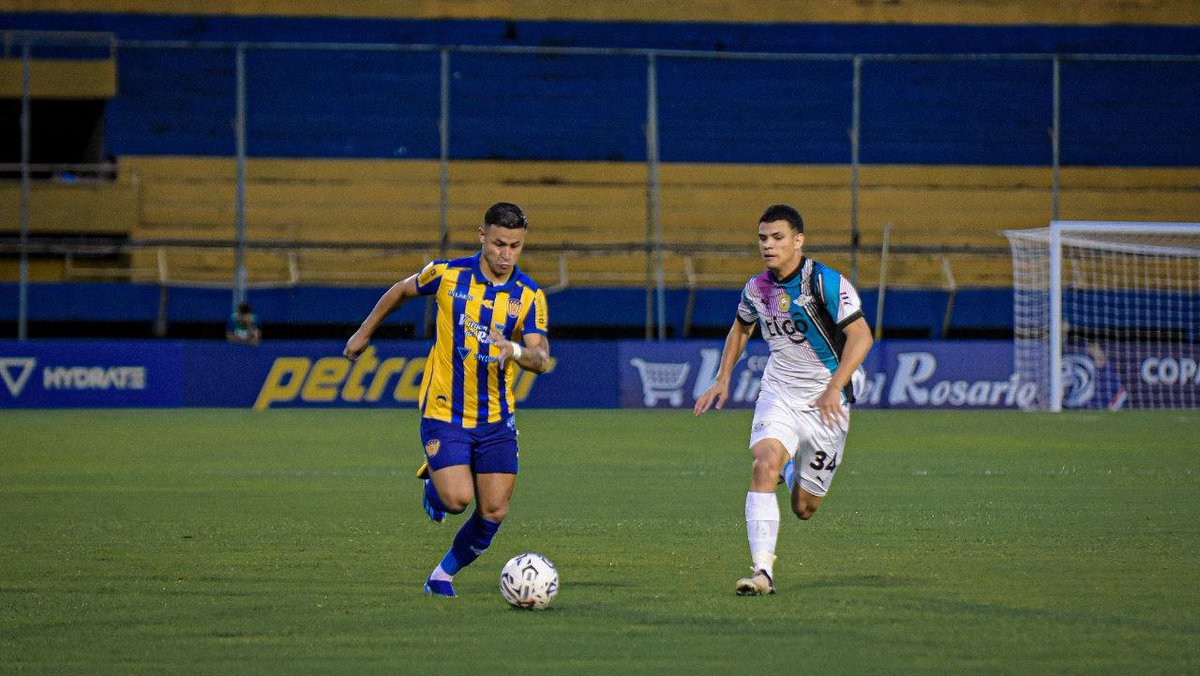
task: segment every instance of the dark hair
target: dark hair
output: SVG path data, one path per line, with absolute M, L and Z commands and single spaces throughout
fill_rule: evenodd
M 240 313 L 251 313 L 251 307 L 248 302 L 240 302 L 237 307 L 237 311 Z
M 500 202 L 491 206 L 487 211 L 484 217 L 484 226 L 493 225 L 510 229 L 528 229 L 528 222 L 526 216 L 517 205 L 505 202 Z
M 782 204 L 776 204 L 768 207 L 759 219 L 759 223 L 768 223 L 781 220 L 788 222 L 792 229 L 797 233 L 804 233 L 804 227 L 803 221 L 799 212 L 790 206 Z

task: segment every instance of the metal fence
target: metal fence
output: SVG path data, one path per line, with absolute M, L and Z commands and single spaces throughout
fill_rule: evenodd
M 848 238 L 832 247 L 849 255 L 849 275 L 857 280 L 860 255 L 882 247 L 862 244 L 860 221 L 860 170 L 866 164 L 1005 164 L 1049 167 L 1053 181 L 1045 195 L 1050 219 L 1060 217 L 1060 172 L 1067 151 L 1069 164 L 1104 163 L 1093 139 L 1104 137 L 1144 155 L 1128 163 L 1170 166 L 1196 137 L 1196 113 L 1178 110 L 1200 91 L 1200 56 L 1057 54 L 815 54 L 697 52 L 676 50 L 363 44 L 123 41 L 108 35 L 3 34 L 4 54 L 22 63 L 20 159 L 3 167 L 20 173 L 21 188 L 19 239 L 6 245 L 20 257 L 19 339 L 25 337 L 29 252 L 70 252 L 88 242 L 40 241 L 29 234 L 29 196 L 35 171 L 60 168 L 31 162 L 31 63 L 64 50 L 98 50 L 97 58 L 131 59 L 141 72 L 188 63 L 182 87 L 207 88 L 222 111 L 197 111 L 161 92 L 168 103 L 151 112 L 177 130 L 196 125 L 177 151 L 150 148 L 148 153 L 232 156 L 236 161 L 235 193 L 227 240 L 213 244 L 233 250 L 232 303 L 243 300 L 249 285 L 246 252 L 279 245 L 246 238 L 246 160 L 266 147 L 281 156 L 381 157 L 378 146 L 356 147 L 352 129 L 342 138 L 303 137 L 303 124 L 290 139 L 284 122 L 333 115 L 336 102 L 359 95 L 364 102 L 358 125 L 389 124 L 388 111 L 436 132 L 390 155 L 440 161 L 437 253 L 452 250 L 449 166 L 453 160 L 489 158 L 572 159 L 580 153 L 562 149 L 547 126 L 560 122 L 596 145 L 583 159 L 618 159 L 645 163 L 645 237 L 614 247 L 646 256 L 646 337 L 665 338 L 665 256 L 690 254 L 664 237 L 660 168 L 664 162 L 752 162 L 849 165 Z M 1120 114 L 1091 122 L 1102 127 L 1123 118 L 1146 120 L 1138 129 L 1064 130 L 1064 112 L 1082 107 L 1111 112 L 1115 104 Z M 321 91 L 298 91 L 297 54 L 307 59 L 330 59 L 343 68 L 344 80 L 320 79 Z M 884 101 L 872 93 L 894 84 L 898 65 L 942 83 Z M 892 254 L 1005 256 L 1007 248 L 947 245 L 932 247 L 891 247 Z M 732 89 L 728 110 L 693 116 L 680 111 L 713 86 Z M 1150 99 L 1126 90 L 1098 98 L 1092 88 L 1098 70 L 1115 82 L 1146 84 Z M 549 108 L 533 113 L 502 104 L 524 97 Z M 593 114 L 586 102 L 597 97 L 626 101 Z M 134 241 L 111 244 L 121 250 L 186 244 Z M 555 78 L 577 78 L 571 86 L 548 93 L 537 89 Z M 889 124 L 899 107 L 911 107 L 905 124 Z M 501 111 L 489 122 L 477 111 L 491 103 Z M 113 166 L 101 163 L 84 169 L 110 172 Z M 697 77 L 719 79 L 698 88 Z M 255 119 L 250 109 L 275 111 Z M 1013 98 L 1033 105 L 1005 106 Z M 127 123 L 109 136 L 131 132 Z M 221 129 L 222 114 L 233 122 Z M 519 77 L 525 70 L 541 77 Z

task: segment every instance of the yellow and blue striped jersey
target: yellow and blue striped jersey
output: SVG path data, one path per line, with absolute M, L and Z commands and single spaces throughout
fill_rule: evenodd
M 506 420 L 516 408 L 512 386 L 518 367 L 513 360 L 506 361 L 504 369 L 499 368 L 499 349 L 489 341 L 490 327 L 494 327 L 510 341 L 520 343 L 523 335 L 531 333 L 546 334 L 548 329 L 547 305 L 544 292 L 515 265 L 508 281 L 501 285 L 493 285 L 481 272 L 480 254 L 465 258 L 433 261 L 421 270 L 417 279 L 417 290 L 424 295 L 434 294 L 437 307 L 434 343 L 430 351 L 419 394 L 419 406 L 424 417 L 460 425 L 465 428 Z

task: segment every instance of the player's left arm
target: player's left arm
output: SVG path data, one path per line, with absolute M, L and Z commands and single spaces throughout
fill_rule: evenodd
M 526 334 L 523 338 L 524 347 L 520 358 L 516 360 L 522 368 L 540 374 L 546 372 L 550 366 L 550 346 L 547 337 L 543 334 L 532 333 L 534 334 Z
M 826 425 L 834 426 L 846 417 L 846 411 L 842 404 L 842 391 L 850 382 L 852 375 L 863 363 L 873 344 L 873 335 L 865 319 L 860 317 L 843 327 L 846 339 L 839 364 L 822 394 L 812 403 L 818 411 L 822 420 Z

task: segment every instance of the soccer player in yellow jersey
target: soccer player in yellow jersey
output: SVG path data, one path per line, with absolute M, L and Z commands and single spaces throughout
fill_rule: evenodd
M 454 597 L 453 576 L 487 550 L 505 517 L 519 467 L 513 384 L 517 366 L 540 374 L 546 371 L 550 363 L 547 308 L 544 292 L 516 266 L 528 228 L 527 218 L 517 205 L 500 202 L 487 209 L 480 231 L 481 253 L 454 260 L 437 260 L 387 290 L 344 348 L 344 355 L 353 361 L 365 350 L 374 331 L 390 313 L 408 300 L 421 295 L 436 296 L 436 335 L 420 387 L 421 435 L 427 461 L 417 473 L 424 481 L 424 507 L 431 520 L 440 524 L 447 512 L 459 514 L 474 500 L 477 508 L 459 529 L 449 550 L 425 582 L 425 594 Z

